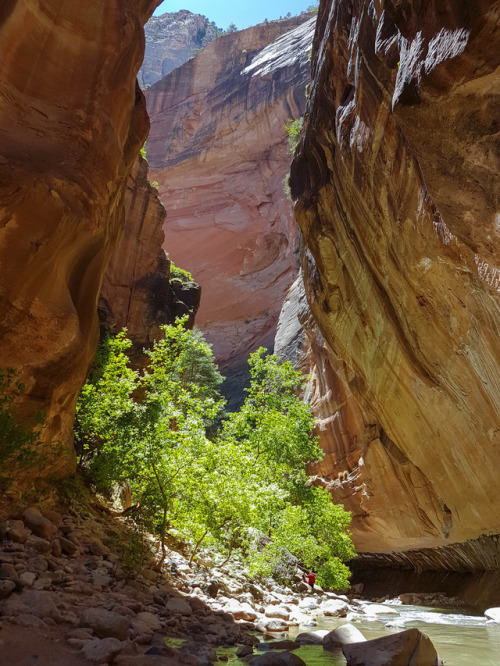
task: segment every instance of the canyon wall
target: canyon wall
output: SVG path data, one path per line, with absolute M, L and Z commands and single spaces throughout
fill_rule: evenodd
M 191 58 L 195 56 L 197 52 L 221 34 L 221 30 L 204 16 L 192 13 L 186 10 L 172 13 L 165 13 L 159 16 L 153 16 L 145 26 L 145 32 L 146 42 L 144 60 L 138 76 L 139 83 L 142 89 L 155 83 Z
M 302 264 L 307 305 L 299 316 L 306 332 L 300 344 L 313 373 L 310 399 L 321 418 L 319 428 L 326 460 L 311 470 L 353 514 L 353 537 L 358 549 L 418 567 L 487 568 L 497 567 L 500 503 L 497 492 L 500 455 L 500 300 L 499 149 L 500 72 L 499 3 L 405 0 L 321 0 L 313 52 L 313 75 L 302 140 L 292 166 L 291 191 L 296 200 L 295 215 L 304 236 Z
M 285 123 L 290 118 L 300 118 L 305 106 L 305 89 L 309 79 L 308 53 L 311 46 L 315 18 L 303 16 L 259 25 L 250 29 L 225 35 L 212 42 L 194 58 L 147 90 L 146 95 L 151 124 L 147 152 L 153 179 L 159 182 L 160 197 L 166 207 L 165 246 L 174 262 L 190 271 L 204 291 L 196 322 L 206 335 L 224 374 L 229 375 L 237 386 L 246 370 L 248 354 L 261 345 L 272 347 L 281 303 L 298 270 L 298 236 L 291 205 L 284 192 L 283 181 L 289 169 L 290 159 Z
M 146 160 L 139 156 L 129 177 L 124 197 L 125 220 L 122 233 L 115 246 L 103 279 L 98 308 L 101 325 L 107 332 L 115 333 L 126 327 L 128 338 L 134 343 L 128 355 L 136 367 L 144 366 L 145 358 L 142 350 L 149 347 L 161 336 L 160 326 L 173 323 L 177 317 L 188 315 L 191 326 L 200 302 L 200 288 L 194 282 L 171 280 L 170 263 L 162 247 L 164 241 L 163 224 L 166 214 L 165 209 L 158 198 L 156 189 L 148 180 L 148 165 Z
M 47 423 L 42 434 L 47 454 L 36 464 L 39 476 L 60 475 L 73 471 L 75 460 L 71 434 L 75 401 L 94 353 L 98 337 L 97 304 L 102 277 L 124 223 L 124 199 L 127 180 L 148 131 L 149 124 L 144 99 L 135 81 L 145 51 L 143 26 L 158 3 L 154 0 L 111 0 L 105 3 L 83 3 L 72 0 L 9 0 L 0 7 L 0 91 L 0 148 L 0 281 L 1 335 L 0 367 L 15 369 L 26 390 L 19 411 L 22 420 L 43 409 Z

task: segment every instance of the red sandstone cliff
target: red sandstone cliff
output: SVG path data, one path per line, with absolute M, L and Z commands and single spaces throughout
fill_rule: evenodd
M 321 1 L 314 45 L 313 78 L 303 140 L 292 168 L 292 192 L 298 200 L 294 211 L 306 241 L 302 261 L 306 294 L 315 325 L 302 316 L 310 340 L 318 340 L 309 352 L 320 377 L 311 399 L 322 416 L 322 436 L 328 455 L 316 471 L 330 482 L 332 494 L 354 512 L 353 537 L 359 550 L 386 553 L 428 548 L 413 557 L 420 567 L 492 568 L 499 557 L 500 508 L 497 490 L 500 444 L 499 172 L 500 4 L 489 0 L 472 3 L 435 0 Z M 326 342 L 316 339 L 316 325 Z
M 263 24 L 247 30 L 226 35 L 212 42 L 193 59 L 147 90 L 146 95 L 151 124 L 147 152 L 153 179 L 159 182 L 160 197 L 166 206 L 165 245 L 174 263 L 190 270 L 204 291 L 197 321 L 211 343 L 225 374 L 233 374 L 246 364 L 248 353 L 260 345 L 272 346 L 279 312 L 285 293 L 295 278 L 298 266 L 298 237 L 291 206 L 284 193 L 283 180 L 289 169 L 288 139 L 284 127 L 288 118 L 298 118 L 303 112 L 310 65 L 307 57 L 312 38 L 314 19 L 304 22 L 306 17 L 296 17 L 289 20 Z
M 57 456 L 40 461 L 40 475 L 63 474 L 72 470 L 75 462 L 71 436 L 74 404 L 95 350 L 98 333 L 96 310 L 102 277 L 124 222 L 124 201 L 126 181 L 149 129 L 144 99 L 135 82 L 144 51 L 143 26 L 158 2 L 154 0 L 112 0 L 83 6 L 74 0 L 9 0 L 0 6 L 0 111 L 0 281 L 1 335 L 0 367 L 14 367 L 27 387 L 22 412 L 25 416 L 42 409 L 46 412 L 47 426 L 43 432 L 45 442 L 56 445 Z

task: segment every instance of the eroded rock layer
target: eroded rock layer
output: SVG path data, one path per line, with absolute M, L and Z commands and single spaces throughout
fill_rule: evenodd
M 125 0 L 83 4 L 74 0 L 9 0 L 0 7 L 0 145 L 0 281 L 1 335 L 0 367 L 14 367 L 27 388 L 21 410 L 23 418 L 44 409 L 47 424 L 42 434 L 45 443 L 54 446 L 55 456 L 48 455 L 36 465 L 41 476 L 71 472 L 75 464 L 71 433 L 75 400 L 93 356 L 98 334 L 96 307 L 103 274 L 124 222 L 124 193 L 128 175 L 149 129 L 144 99 L 135 82 L 144 51 L 143 26 L 157 4 L 156 0 Z
M 322 404 L 326 458 L 317 471 L 336 499 L 353 511 L 353 537 L 360 551 L 391 553 L 463 543 L 500 532 L 500 500 L 496 491 L 500 458 L 499 231 L 498 175 L 500 151 L 498 119 L 500 80 L 499 2 L 476 3 L 400 0 L 321 1 L 313 54 L 313 76 L 304 137 L 292 168 L 292 193 L 298 199 L 295 212 L 304 236 L 303 270 L 307 299 L 316 325 L 323 336 L 325 351 L 312 350 L 324 384 L 317 383 L 313 400 Z M 475 546 L 462 549 L 474 560 Z M 480 556 L 475 558 L 478 568 L 484 566 Z
M 127 336 L 134 344 L 129 354 L 135 365 L 142 366 L 145 360 L 142 350 L 149 347 L 161 335 L 160 326 L 173 323 L 177 317 L 187 314 L 192 324 L 200 299 L 200 288 L 191 282 L 170 281 L 170 264 L 162 247 L 164 242 L 163 223 L 165 219 L 165 210 L 158 198 L 156 189 L 149 183 L 147 162 L 140 155 L 129 177 L 124 199 L 125 221 L 123 232 L 116 244 L 105 274 L 100 295 L 99 308 L 100 320 L 106 330 L 115 333 L 127 327 Z
M 246 365 L 248 353 L 260 345 L 272 346 L 280 307 L 287 290 L 295 278 L 298 266 L 298 237 L 291 206 L 284 193 L 283 180 L 289 168 L 288 138 L 284 128 L 287 119 L 300 117 L 305 107 L 305 88 L 309 78 L 308 58 L 315 21 L 304 16 L 266 24 L 224 36 L 212 42 L 193 59 L 147 90 L 147 102 L 151 120 L 151 131 L 147 144 L 147 153 L 153 179 L 158 181 L 160 196 L 166 207 L 165 246 L 175 263 L 191 271 L 203 290 L 203 298 L 196 322 L 206 333 L 225 374 Z

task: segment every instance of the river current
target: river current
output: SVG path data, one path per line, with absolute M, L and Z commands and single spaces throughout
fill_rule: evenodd
M 428 635 L 446 666 L 500 666 L 500 624 L 489 623 L 483 615 L 469 615 L 446 610 L 408 605 L 393 605 L 385 603 L 398 611 L 398 616 L 381 616 L 376 619 L 361 618 L 354 624 L 368 640 L 414 627 Z M 327 652 L 320 646 L 303 646 L 293 652 L 302 658 L 308 666 L 345 666 L 346 662 L 341 652 Z M 290 631 L 289 637 L 293 639 L 300 632 L 321 629 L 331 630 L 345 622 L 343 619 L 322 617 L 317 619 L 318 625 L 314 627 L 298 627 Z M 232 654 L 228 663 L 234 665 L 243 663 Z

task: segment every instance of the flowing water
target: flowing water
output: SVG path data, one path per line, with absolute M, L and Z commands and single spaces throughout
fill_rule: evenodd
M 455 611 L 442 610 L 424 607 L 401 605 L 392 606 L 400 616 L 381 616 L 377 619 L 360 618 L 355 624 L 368 640 L 409 628 L 416 627 L 429 636 L 446 666 L 500 666 L 500 624 L 487 623 L 485 616 L 460 614 Z M 308 666 L 345 666 L 346 662 L 341 652 L 327 652 L 320 646 L 304 646 L 293 652 L 303 659 Z M 300 632 L 321 629 L 330 630 L 344 623 L 344 619 L 318 617 L 318 626 L 296 628 L 289 633 L 292 639 Z M 243 663 L 232 654 L 228 663 L 234 665 Z

